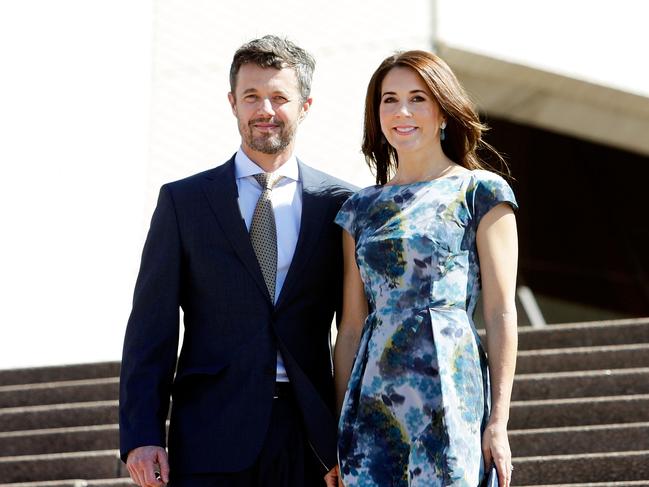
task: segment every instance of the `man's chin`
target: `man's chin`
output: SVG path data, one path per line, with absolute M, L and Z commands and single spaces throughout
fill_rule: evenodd
M 265 148 L 254 149 L 260 152 L 269 155 L 275 155 L 282 152 L 286 148 L 284 147 L 263 147 Z
M 267 139 L 262 142 L 258 140 L 252 142 L 254 143 L 249 144 L 252 149 L 259 152 L 270 155 L 281 153 L 289 144 L 283 144 L 279 141 L 270 141 Z

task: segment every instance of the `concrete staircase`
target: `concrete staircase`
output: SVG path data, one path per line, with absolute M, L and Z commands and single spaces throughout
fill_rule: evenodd
M 520 328 L 518 366 L 510 422 L 510 439 L 515 458 L 514 485 L 556 486 L 649 486 L 649 319 L 557 325 L 541 329 Z M 131 484 L 126 470 L 118 458 L 117 399 L 119 363 L 94 364 L 0 371 L 0 487 L 82 487 L 125 487 Z
M 509 426 L 514 468 L 513 485 L 560 485 L 576 487 L 595 486 L 649 486 L 649 319 L 637 319 L 549 326 L 543 329 L 520 328 L 518 364 Z
M 117 410 L 119 363 L 103 363 L 0 371 L 0 487 L 80 487 L 84 486 L 107 487 L 124 487 L 133 485 L 118 455 L 118 443 Z

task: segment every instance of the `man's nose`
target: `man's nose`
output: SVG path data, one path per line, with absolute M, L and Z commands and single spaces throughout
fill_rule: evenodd
M 260 103 L 258 107 L 258 113 L 263 114 L 267 114 L 272 116 L 275 113 L 271 102 L 269 98 L 263 98 Z

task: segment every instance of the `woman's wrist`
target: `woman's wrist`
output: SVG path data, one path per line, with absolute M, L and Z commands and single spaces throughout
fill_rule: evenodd
M 487 425 L 487 428 L 502 428 L 507 429 L 508 419 L 508 417 L 504 417 L 498 416 L 492 414 Z

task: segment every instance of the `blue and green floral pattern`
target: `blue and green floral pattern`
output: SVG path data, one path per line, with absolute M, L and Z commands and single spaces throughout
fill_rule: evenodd
M 481 435 L 489 414 L 489 389 L 487 363 L 472 317 L 480 290 L 480 273 L 476 241 L 477 227 L 482 217 L 499 202 L 507 202 L 515 208 L 516 202 L 510 187 L 501 177 L 485 170 L 474 170 L 445 178 L 402 185 L 369 187 L 351 196 L 340 210 L 335 221 L 354 237 L 357 261 L 369 305 L 369 309 L 344 402 L 339 425 L 339 462 L 346 487 L 431 486 L 477 486 L 483 474 L 481 446 Z

